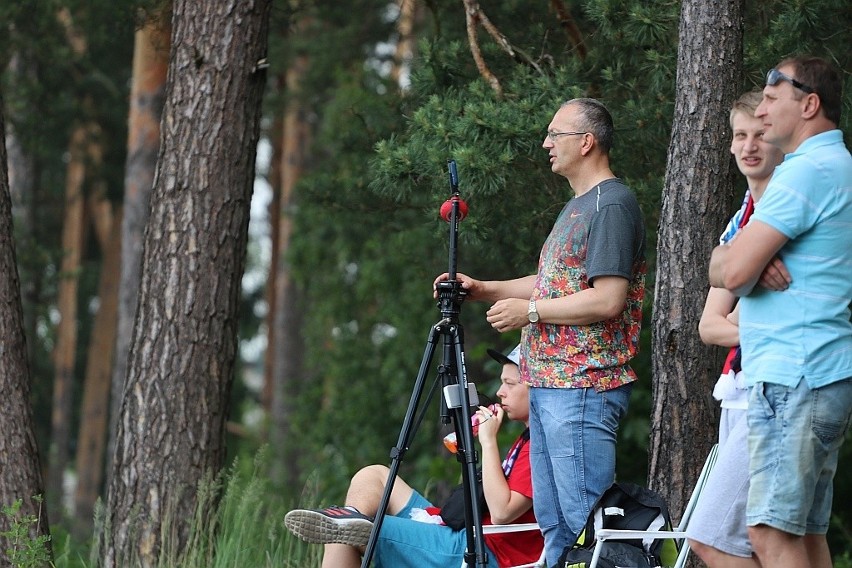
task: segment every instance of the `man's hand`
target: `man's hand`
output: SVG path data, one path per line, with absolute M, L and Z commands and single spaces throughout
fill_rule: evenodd
M 493 328 L 502 333 L 503 332 L 519 329 L 530 323 L 528 316 L 529 300 L 511 298 L 497 301 L 487 312 L 487 321 L 491 324 Z
M 476 301 L 481 299 L 479 296 L 483 289 L 483 283 L 468 276 L 461 273 L 456 273 L 456 280 L 461 283 L 461 287 L 467 294 L 467 300 Z M 434 280 L 433 285 L 433 296 L 436 300 L 438 296 L 437 286 L 439 282 L 449 281 L 449 273 L 443 273 Z
M 778 256 L 774 256 L 764 269 L 758 282 L 761 287 L 776 291 L 782 291 L 787 289 L 792 281 L 792 279 L 782 260 Z

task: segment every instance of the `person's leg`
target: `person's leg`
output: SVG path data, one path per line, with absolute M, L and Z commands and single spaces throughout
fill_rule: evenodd
M 535 388 L 530 390 L 531 430 L 530 445 L 534 495 L 534 510 L 544 538 L 548 565 L 555 566 L 563 550 L 574 543 L 584 526 L 592 506 L 614 480 L 616 434 L 620 419 L 626 412 L 632 385 L 598 393 L 591 389 L 557 389 Z
M 852 409 L 852 380 L 848 379 L 815 389 L 810 389 L 803 379 L 795 388 L 759 382 L 752 390 L 749 409 L 750 487 L 748 507 L 749 532 L 755 552 L 763 566 L 807 568 L 813 566 L 809 556 L 813 553 L 815 562 L 822 563 L 824 552 L 815 537 L 804 539 L 805 534 L 820 535 L 827 531 L 830 516 L 833 478 L 836 471 L 838 454 L 849 426 Z
M 457 568 L 461 565 L 466 548 L 466 530 L 454 531 L 447 526 L 415 521 L 410 518 L 410 508 L 406 508 L 397 516 L 388 516 L 382 526 L 372 564 L 374 568 Z M 489 568 L 498 568 L 498 563 L 492 552 L 486 546 L 487 564 Z
M 352 477 L 345 501 L 345 505 L 354 507 L 363 514 L 369 517 L 375 517 L 377 513 L 388 479 L 390 469 L 383 465 L 370 465 L 361 469 Z M 397 476 L 388 502 L 386 514 L 395 515 L 405 507 L 411 497 L 413 490 L 401 477 Z
M 460 564 L 462 552 L 458 552 L 458 539 L 446 528 L 410 520 L 412 511 L 416 508 L 425 509 L 432 505 L 429 501 L 403 483 L 407 489 L 409 499 L 399 507 L 396 503 L 391 514 L 392 504 L 388 504 L 388 513 L 383 522 L 373 558 L 373 564 L 378 568 L 382 566 L 404 566 L 408 556 L 415 558 L 422 555 L 424 546 L 432 547 L 434 553 L 444 559 L 457 554 Z M 360 470 L 353 478 L 350 488 L 350 494 L 354 493 L 352 500 L 365 506 L 369 506 L 371 492 L 376 489 L 375 484 L 382 479 L 386 480 L 390 470 L 383 466 L 371 467 Z M 337 544 L 326 544 L 324 552 L 322 568 L 358 568 L 361 563 L 364 546 L 352 546 Z M 373 512 L 377 511 L 380 496 L 373 508 Z M 350 505 L 350 496 L 347 495 L 347 505 Z
M 553 471 L 551 455 L 546 441 L 547 437 L 545 428 L 552 429 L 551 418 L 554 414 L 554 407 L 558 407 L 559 402 L 553 398 L 560 393 L 555 389 L 532 387 L 529 394 L 530 408 L 529 426 L 530 430 L 530 458 L 534 497 L 533 502 L 534 513 L 545 541 L 546 560 L 548 566 L 556 566 L 558 558 L 565 547 L 573 544 L 574 538 L 564 529 L 565 523 L 559 506 L 558 489 L 555 475 Z M 566 483 L 573 484 L 572 480 L 562 480 Z M 564 413 L 560 412 L 556 416 L 560 416 Z
M 360 567 L 362 556 L 362 551 L 355 547 L 342 544 L 325 544 L 322 562 L 322 568 L 356 568 Z
M 804 537 L 804 542 L 812 568 L 832 568 L 833 564 L 831 555 L 825 534 L 806 534 Z
M 746 508 L 748 493 L 748 424 L 745 410 L 723 409 L 720 424 L 720 432 L 725 432 L 725 441 L 721 442 L 716 462 L 700 495 L 686 531 L 691 549 L 711 568 L 745 568 L 758 566 L 748 537 L 746 522 Z
M 762 566 L 774 568 L 812 568 L 802 536 L 796 535 L 765 525 L 749 526 L 749 535 L 756 554 Z
M 690 548 L 705 563 L 708 568 L 759 568 L 760 565 L 755 558 L 735 556 L 724 552 L 716 548 L 709 546 L 697 541 L 689 540 Z
M 378 511 L 390 471 L 385 465 L 372 465 L 361 469 L 352 477 L 345 502 L 346 507 L 353 508 L 360 514 L 348 519 L 346 509 L 330 508 L 324 511 L 302 510 L 291 511 L 285 518 L 285 522 L 291 531 L 310 542 L 326 542 L 322 568 L 344 568 L 360 566 L 360 558 L 372 528 L 372 521 Z M 400 512 L 412 498 L 414 491 L 398 476 L 394 483 L 387 508 L 387 515 L 394 515 Z M 336 518 L 331 516 L 339 513 L 343 516 Z

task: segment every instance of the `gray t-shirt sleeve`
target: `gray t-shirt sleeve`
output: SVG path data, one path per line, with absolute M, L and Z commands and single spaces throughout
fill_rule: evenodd
M 633 208 L 621 203 L 612 203 L 603 207 L 594 215 L 590 229 L 586 261 L 587 276 L 591 284 L 596 277 L 605 276 L 619 276 L 629 280 L 633 277 L 633 265 L 643 255 L 644 239 L 644 230 L 641 217 Z

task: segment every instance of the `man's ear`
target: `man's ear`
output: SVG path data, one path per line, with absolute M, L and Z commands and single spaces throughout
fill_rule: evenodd
M 817 116 L 821 108 L 821 101 L 818 94 L 814 93 L 809 93 L 802 100 L 803 105 L 802 108 L 802 117 L 807 120 L 811 119 Z
M 597 141 L 593 133 L 588 132 L 583 135 L 583 140 L 581 148 L 581 155 L 585 156 L 588 155 L 597 144 Z

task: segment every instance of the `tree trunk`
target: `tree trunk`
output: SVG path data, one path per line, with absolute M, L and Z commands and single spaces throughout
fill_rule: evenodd
M 101 269 L 98 295 L 99 305 L 88 349 L 76 458 L 77 485 L 75 490 L 74 531 L 81 539 L 86 538 L 91 530 L 95 504 L 101 493 L 107 432 L 110 386 L 110 373 L 112 368 L 117 311 L 121 242 L 121 214 L 113 216 L 110 211 L 102 208 L 101 219 L 110 218 L 95 225 L 108 225 L 109 233 L 101 239 L 104 258 Z
M 281 222 L 280 205 L 283 140 L 284 135 L 283 118 L 281 114 L 276 114 L 271 131 L 271 154 L 268 180 L 272 194 L 268 207 L 268 214 L 270 225 L 270 244 L 274 260 L 279 250 L 279 237 Z M 265 318 L 267 338 L 267 348 L 264 354 L 264 379 L 261 394 L 261 404 L 267 416 L 272 416 L 273 395 L 275 382 L 274 378 L 275 352 L 276 339 L 277 295 L 276 266 L 274 261 L 268 272 L 265 294 L 268 310 Z M 283 78 L 279 77 L 276 92 L 281 91 L 285 82 Z
M 298 448 L 289 434 L 298 428 L 292 423 L 291 406 L 300 388 L 300 377 L 303 377 L 303 347 L 301 333 L 302 310 L 294 280 L 291 275 L 287 256 L 293 230 L 292 214 L 297 199 L 294 190 L 305 169 L 311 137 L 311 129 L 308 120 L 309 109 L 301 91 L 301 84 L 309 68 L 309 59 L 304 56 L 296 56 L 286 73 L 286 90 L 290 94 L 285 112 L 280 169 L 281 173 L 277 235 L 274 255 L 275 306 L 273 343 L 268 346 L 274 352 L 273 373 L 272 431 L 270 439 L 277 452 L 272 475 L 275 482 L 291 487 L 300 479 Z
M 5 141 L 5 125 L 2 96 L 0 99 L 0 433 L 0 455 L 2 459 L 0 466 L 0 506 L 10 506 L 19 498 L 22 502 L 20 514 L 35 516 L 38 520 L 30 529 L 30 537 L 49 534 L 47 513 L 33 497 L 43 495 L 43 484 L 30 400 L 30 371 L 28 366 L 19 281 L 13 237 L 13 224 L 8 180 Z M 9 529 L 8 518 L 0 514 L 0 533 Z M 4 538 L 0 536 L 0 551 L 4 552 L 12 545 Z
M 110 472 L 118 419 L 127 367 L 127 362 L 138 298 L 144 230 L 149 218 L 150 199 L 160 142 L 160 123 L 164 101 L 170 42 L 171 27 L 166 13 L 150 20 L 135 34 L 132 84 L 130 98 L 128 145 L 125 172 L 124 215 L 122 225 L 118 319 L 116 329 L 114 364 L 112 369 L 109 437 L 106 472 Z
M 52 513 L 57 514 L 61 510 L 64 472 L 69 459 L 70 429 L 76 359 L 77 335 L 78 286 L 84 234 L 85 201 L 83 189 L 86 172 L 86 157 L 88 150 L 88 131 L 86 125 L 77 125 L 72 133 L 69 145 L 69 161 L 66 171 L 64 216 L 62 236 L 62 258 L 58 288 L 58 310 L 60 319 L 56 332 L 57 336 L 54 357 L 55 372 L 51 418 L 51 435 L 48 459 L 48 483 L 47 490 Z
M 402 90 L 406 90 L 409 83 L 411 61 L 414 55 L 415 43 L 414 27 L 418 5 L 417 0 L 397 0 L 399 15 L 396 27 L 398 35 L 390 76 L 391 80 Z
M 12 126 L 15 116 L 10 114 L 10 123 L 7 127 L 6 135 L 9 187 L 12 203 L 12 217 L 17 223 L 17 244 L 24 250 L 38 242 L 36 209 L 39 203 L 39 168 L 36 157 L 30 149 L 26 148 Z M 18 84 L 26 84 L 26 80 L 33 80 L 29 75 L 37 74 L 38 64 L 26 53 L 16 53 L 11 56 L 7 71 L 10 89 L 20 88 Z M 30 270 L 28 276 L 21 284 L 22 306 L 37 306 L 41 297 L 43 279 L 41 271 Z M 36 310 L 28 309 L 24 311 L 24 335 L 32 339 L 27 344 L 29 361 L 33 361 L 36 355 L 36 335 L 37 325 Z M 24 263 L 21 270 L 27 272 Z M 48 377 L 42 384 L 50 382 Z M 50 387 L 45 385 L 45 389 L 49 392 Z M 46 438 L 46 432 L 42 435 Z
M 155 566 L 161 556 L 177 556 L 189 542 L 190 525 L 198 505 L 200 518 L 208 518 L 210 503 L 199 503 L 196 491 L 200 482 L 219 472 L 225 455 L 224 436 L 237 347 L 240 284 L 245 264 L 247 232 L 264 83 L 270 0 L 234 2 L 179 0 L 173 6 L 172 52 L 163 121 L 165 128 L 151 200 L 151 214 L 145 236 L 140 294 L 119 421 L 106 516 L 107 533 L 101 545 L 102 567 Z
M 651 487 L 660 490 L 667 499 L 674 517 L 679 516 L 692 490 L 709 448 L 717 437 L 718 405 L 711 397 L 712 387 L 720 372 L 721 362 L 719 350 L 701 344 L 697 329 L 708 287 L 707 265 L 710 253 L 727 216 L 732 194 L 732 180 L 728 120 L 729 110 L 742 82 L 742 0 L 685 0 L 681 8 L 675 109 L 672 136 L 669 148 L 658 236 L 656 277 L 653 320 L 653 401 L 649 479 Z

